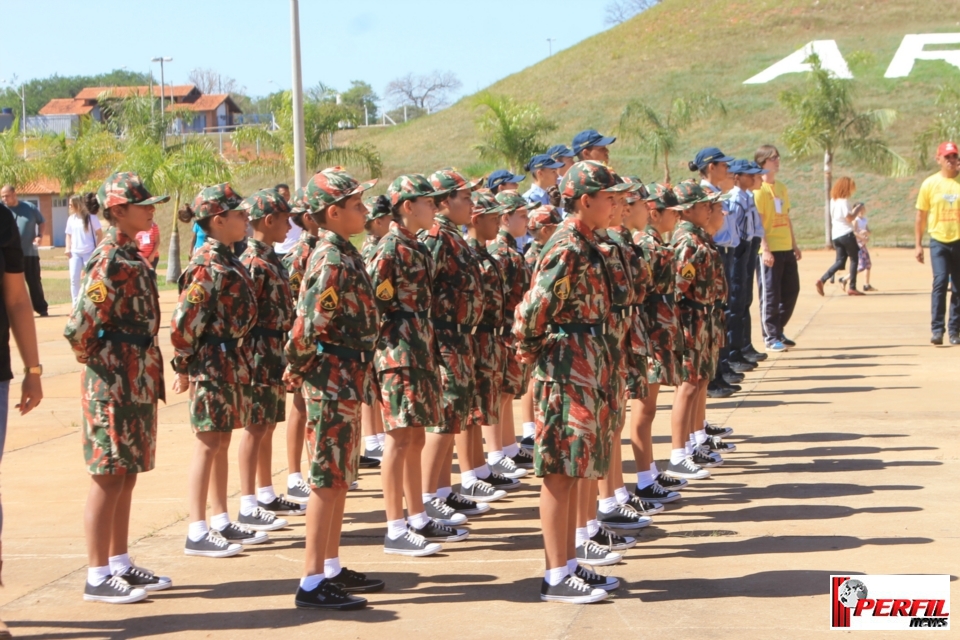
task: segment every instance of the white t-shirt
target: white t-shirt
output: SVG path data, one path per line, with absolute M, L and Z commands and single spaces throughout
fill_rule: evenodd
M 299 238 L 303 230 L 303 229 L 290 220 L 290 229 L 287 234 L 286 239 L 281 243 L 275 243 L 274 248 L 276 253 L 283 255 L 290 251 Z
M 837 239 L 848 234 L 853 232 L 853 228 L 847 220 L 847 216 L 850 215 L 850 208 L 847 199 L 831 199 L 830 204 L 830 210 L 832 222 L 832 239 Z
M 102 228 L 99 219 L 95 216 L 91 215 L 89 219 L 89 230 L 85 230 L 81 217 L 74 214 L 70 214 L 65 228 L 65 233 L 71 236 L 71 252 L 77 254 L 86 255 L 92 253 L 96 246 L 96 231 Z

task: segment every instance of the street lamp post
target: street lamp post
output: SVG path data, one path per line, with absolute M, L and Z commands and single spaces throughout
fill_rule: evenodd
M 164 71 L 164 63 L 173 61 L 172 57 L 159 57 L 152 58 L 151 62 L 159 62 L 161 67 L 160 99 L 161 103 L 161 124 L 163 128 L 163 136 L 164 142 L 166 136 L 164 98 L 164 86 L 165 82 Z
M 27 120 L 25 96 L 25 85 L 21 84 L 21 92 L 20 90 L 22 106 L 22 124 L 23 146 L 23 156 L 25 160 L 27 157 Z
M 556 39 L 554 38 L 547 38 L 548 45 L 549 49 L 549 56 L 552 56 L 552 42 Z
M 293 127 L 293 134 L 295 181 L 295 188 L 300 188 L 304 186 L 306 179 L 306 168 L 304 126 L 304 112 L 302 92 L 302 83 L 298 0 L 291 0 L 291 41 L 292 75 Z

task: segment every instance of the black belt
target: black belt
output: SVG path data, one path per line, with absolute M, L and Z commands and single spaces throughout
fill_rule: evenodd
M 406 311 L 395 311 L 384 314 L 388 320 L 397 318 L 404 319 L 411 319 L 415 318 L 422 319 L 429 319 L 430 315 L 429 311 L 412 312 Z
M 201 337 L 201 341 L 206 344 L 220 347 L 223 352 L 229 349 L 237 348 L 243 345 L 243 338 L 225 338 L 205 335 Z
M 632 307 L 626 306 L 616 305 L 611 306 L 611 315 L 621 318 L 621 319 L 625 319 L 632 315 Z
M 476 333 L 488 333 L 492 334 L 496 336 L 501 336 L 505 334 L 507 329 L 505 326 L 497 326 L 490 324 L 480 324 L 475 327 Z
M 438 329 L 453 331 L 460 334 L 468 335 L 472 335 L 476 333 L 477 329 L 476 325 L 461 324 L 440 320 L 434 320 L 434 327 Z
M 126 343 L 135 345 L 145 349 L 151 345 L 155 346 L 159 343 L 157 336 L 151 336 L 139 334 L 134 334 L 119 332 L 100 330 L 97 334 L 99 338 L 109 341 Z
M 568 323 L 564 324 L 547 324 L 547 330 L 549 333 L 562 334 L 579 334 L 588 333 L 596 337 L 608 334 L 608 326 L 604 324 Z
M 254 337 L 282 339 L 286 337 L 286 333 L 281 330 L 257 326 L 253 327 L 248 334 Z
M 716 301 L 714 304 L 714 309 L 717 310 L 725 310 L 726 306 L 726 304 L 721 301 Z
M 679 302 L 680 306 L 701 311 L 708 310 L 708 305 L 692 301 L 686 298 L 682 298 Z
M 359 361 L 363 363 L 371 362 L 375 351 L 364 351 L 324 342 L 318 340 L 317 345 L 317 354 L 327 354 L 335 356 L 343 360 L 348 360 Z

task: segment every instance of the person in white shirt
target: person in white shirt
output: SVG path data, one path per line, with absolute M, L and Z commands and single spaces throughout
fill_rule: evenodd
M 71 297 L 71 303 L 74 303 L 79 292 L 82 273 L 83 268 L 102 238 L 102 227 L 98 218 L 90 213 L 85 206 L 81 195 L 73 195 L 69 200 L 69 216 L 66 224 L 65 255 L 69 260 L 69 270 Z
M 857 269 L 859 260 L 859 248 L 854 230 L 852 226 L 857 214 L 851 210 L 848 200 L 856 190 L 855 182 L 850 177 L 842 177 L 832 186 L 830 207 L 832 230 L 832 237 L 836 252 L 836 261 L 815 284 L 818 294 L 824 296 L 824 283 L 834 277 L 835 272 L 843 269 L 849 259 L 848 295 L 865 295 L 856 288 Z

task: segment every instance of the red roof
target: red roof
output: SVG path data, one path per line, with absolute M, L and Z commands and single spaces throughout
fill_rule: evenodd
M 17 189 L 17 194 L 28 195 L 60 195 L 60 182 L 54 179 L 45 178 L 41 178 L 27 184 L 22 187 Z
M 84 100 L 68 99 L 51 99 L 39 112 L 40 115 L 86 115 L 92 112 L 94 105 Z
M 127 86 L 125 87 L 87 87 L 80 91 L 75 97 L 75 99 L 82 100 L 97 100 L 100 95 L 105 92 L 110 93 L 113 97 L 122 98 L 134 95 L 142 96 L 146 96 L 150 94 L 150 86 Z M 166 85 L 164 88 L 164 96 L 168 98 L 172 95 L 175 98 L 184 98 L 197 90 L 196 85 Z M 159 98 L 159 85 L 154 85 L 152 93 Z
M 227 102 L 228 110 L 235 113 L 241 113 L 241 111 L 228 94 L 208 94 L 200 96 L 197 100 L 187 103 L 175 103 L 171 104 L 166 107 L 166 111 L 180 110 L 182 109 L 192 111 L 203 112 L 216 110 L 222 103 Z

